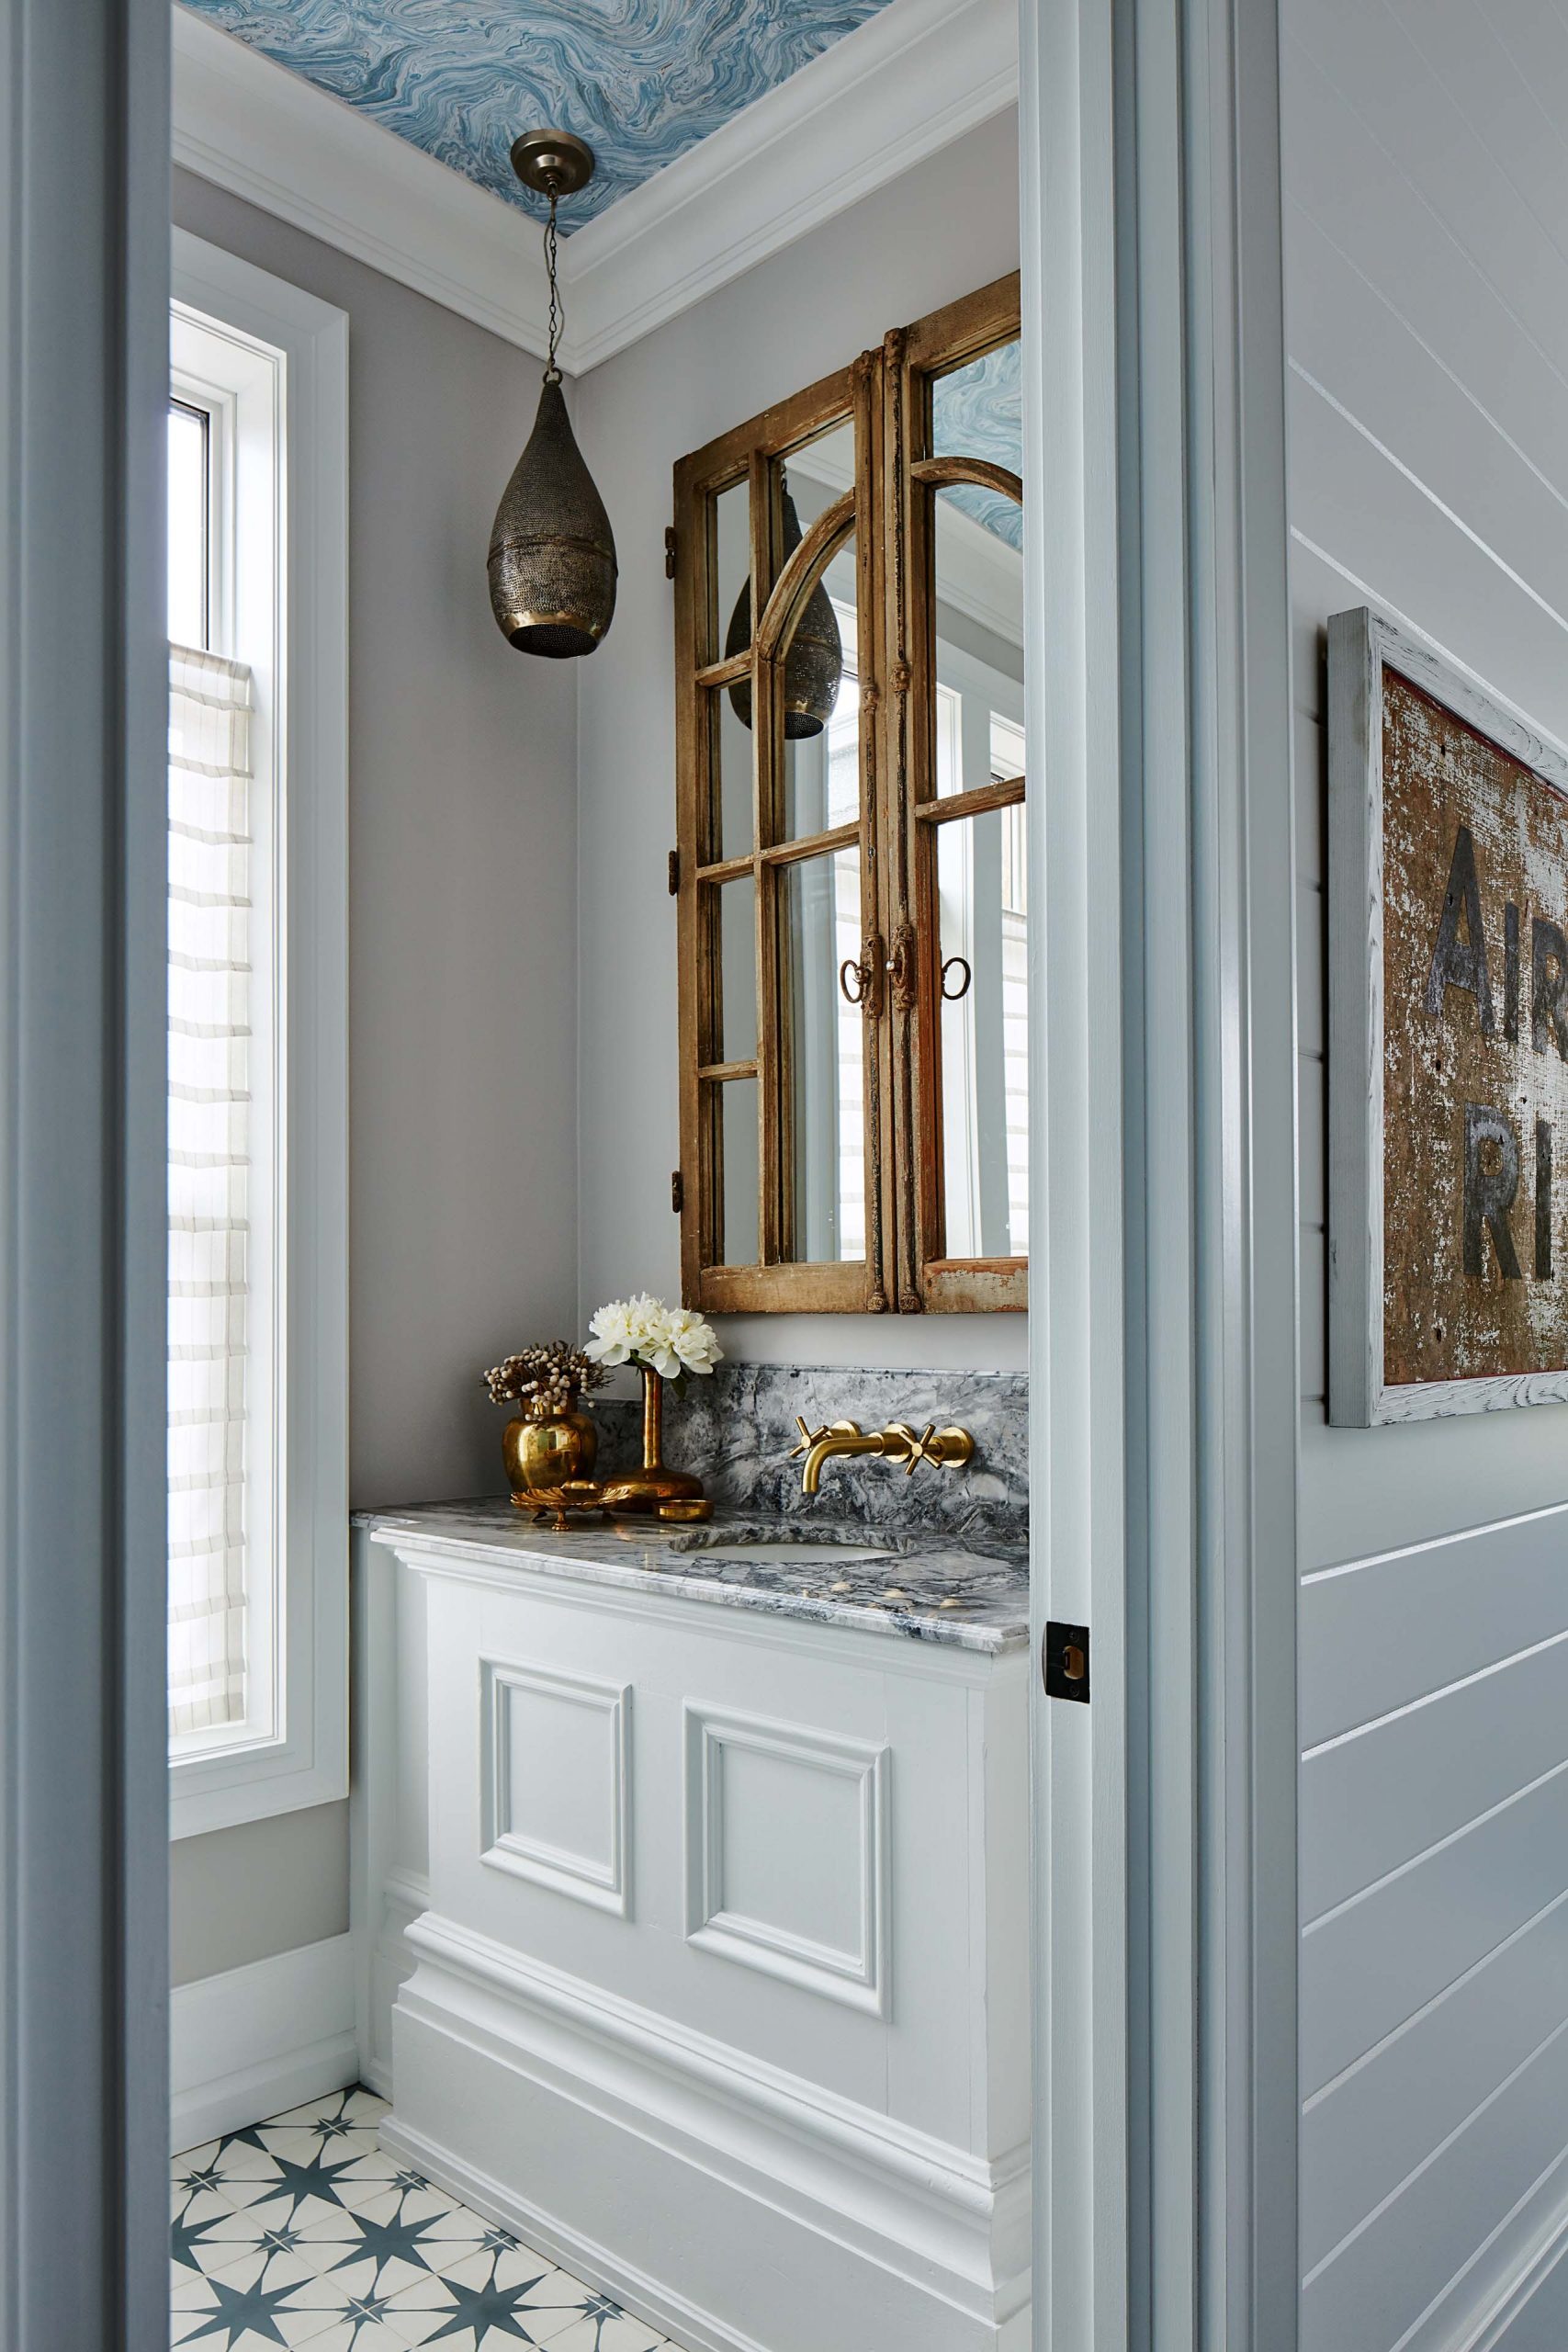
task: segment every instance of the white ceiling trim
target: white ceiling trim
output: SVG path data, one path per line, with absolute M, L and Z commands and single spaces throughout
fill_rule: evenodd
M 177 5 L 174 8 L 174 161 L 536 354 L 546 348 L 547 288 L 537 234 L 521 213 L 353 108 Z
M 1018 83 L 1017 0 L 889 0 L 889 5 L 573 235 L 568 246 L 574 355 L 582 368 L 595 365 L 1017 101 Z
M 561 363 L 572 374 L 592 368 L 1017 100 L 1017 0 L 890 0 L 887 6 L 561 244 L 561 276 L 569 317 Z M 174 160 L 536 355 L 545 347 L 546 286 L 536 228 L 526 216 L 299 77 L 177 6 L 174 6 Z

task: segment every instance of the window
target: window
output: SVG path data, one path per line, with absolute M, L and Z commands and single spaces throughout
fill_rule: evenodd
M 191 1834 L 346 1793 L 345 743 L 346 321 L 325 304 L 184 234 L 175 233 L 168 429 L 168 590 L 171 651 L 168 860 L 169 1490 L 169 1725 L 174 1834 Z
M 1026 794 L 1023 717 L 1018 281 L 1012 277 L 887 338 L 853 365 L 683 459 L 675 474 L 682 1276 L 686 1301 L 712 1310 L 961 1311 L 1026 1305 L 1028 1204 Z

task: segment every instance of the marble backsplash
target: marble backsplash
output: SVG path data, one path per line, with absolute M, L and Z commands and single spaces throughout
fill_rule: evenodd
M 666 1388 L 664 1456 L 671 1466 L 695 1472 L 715 1501 L 741 1508 L 934 1532 L 976 1541 L 1023 1544 L 1028 1531 L 1028 1382 L 1026 1374 L 722 1363 L 710 1377 L 690 1379 L 684 1398 Z M 788 1458 L 798 1442 L 797 1413 L 814 1429 L 839 1419 L 852 1419 L 869 1432 L 900 1420 L 921 1431 L 927 1423 L 961 1425 L 972 1433 L 976 1450 L 969 1464 L 954 1470 L 922 1464 L 912 1474 L 872 1457 L 828 1462 L 815 1500 L 801 1496 L 801 1461 Z M 600 1473 L 637 1459 L 641 1409 L 631 1400 L 594 1399 L 601 1431 Z

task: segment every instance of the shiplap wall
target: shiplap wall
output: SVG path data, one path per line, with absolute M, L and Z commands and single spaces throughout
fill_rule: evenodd
M 1283 0 L 1286 256 L 1300 882 L 1299 1020 L 1302 1179 L 1302 2216 L 1303 2352 L 1568 2352 L 1568 2265 L 1547 2256 L 1568 2216 L 1568 1407 L 1363 1432 L 1328 1430 L 1324 1418 L 1324 623 L 1332 611 L 1369 602 L 1416 626 L 1559 738 L 1568 740 L 1568 8 L 1562 0 Z

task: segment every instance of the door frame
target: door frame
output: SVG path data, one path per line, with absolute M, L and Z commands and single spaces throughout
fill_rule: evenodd
M 167 360 L 170 13 L 166 0 L 0 0 L 0 2343 L 77 2352 L 152 2352 L 167 2343 L 167 1864 L 164 1588 L 166 653 L 162 595 Z
M 1030 899 L 1045 915 L 1031 943 L 1035 1306 L 1031 1333 L 1035 1653 L 1050 1619 L 1091 1628 L 1089 1705 L 1034 1696 L 1035 2352 L 1286 2352 L 1298 2342 L 1296 2230 L 1295 1552 L 1298 1383 L 1292 843 L 1277 11 L 1269 0 L 1021 0 L 1027 581 L 1031 740 L 1043 744 Z

